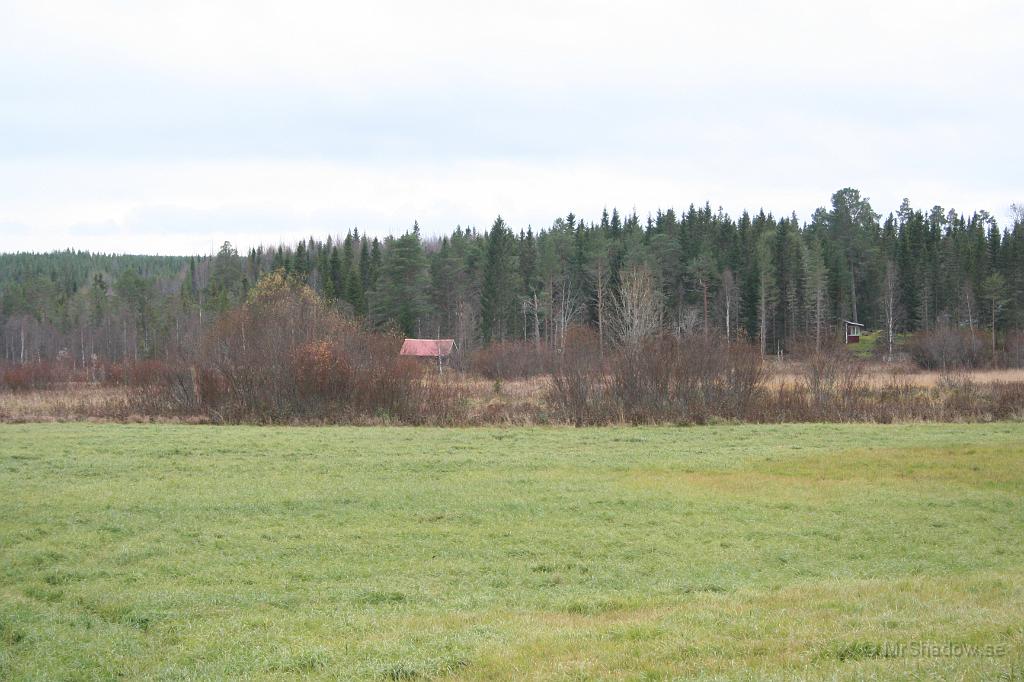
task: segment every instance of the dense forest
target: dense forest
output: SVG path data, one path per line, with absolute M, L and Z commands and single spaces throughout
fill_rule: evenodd
M 987 211 L 966 215 L 939 207 L 917 210 L 905 200 L 898 211 L 882 218 L 856 189 L 842 189 L 807 222 L 763 213 L 731 216 L 707 204 L 640 217 L 613 209 L 588 222 L 571 213 L 538 230 L 507 225 L 499 216 L 486 231 L 457 227 L 449 236 L 424 238 L 416 224 L 401 237 L 373 238 L 354 230 L 343 236 L 254 249 L 241 255 L 227 242 L 212 256 L 178 257 L 101 255 L 78 251 L 0 255 L 0 359 L 12 364 L 64 357 L 77 365 L 144 359 L 187 359 L 199 350 L 205 330 L 224 312 L 238 306 L 261 277 L 278 269 L 293 281 L 305 282 L 331 304 L 372 328 L 393 328 L 413 337 L 452 337 L 467 351 L 495 341 L 523 339 L 557 348 L 569 326 L 591 325 L 603 344 L 614 342 L 622 327 L 615 320 L 638 281 L 646 282 L 658 326 L 679 335 L 709 332 L 752 341 L 765 353 L 785 353 L 800 345 L 835 338 L 842 320 L 855 320 L 889 335 L 947 327 L 993 332 L 996 340 L 1024 327 L 1024 211 L 1015 206 L 1013 224 L 1002 227 Z

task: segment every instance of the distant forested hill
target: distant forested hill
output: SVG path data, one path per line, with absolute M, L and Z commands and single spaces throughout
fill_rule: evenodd
M 842 189 L 807 222 L 763 213 L 730 216 L 708 204 L 642 216 L 605 210 L 593 221 L 570 214 L 541 229 L 507 225 L 500 217 L 485 231 L 458 228 L 443 238 L 424 239 L 416 226 L 400 237 L 377 240 L 353 231 L 341 238 L 309 239 L 290 246 L 261 247 L 241 255 L 228 243 L 213 257 L 173 257 L 93 254 L 75 251 L 0 255 L 0 360 L 17 363 L 65 355 L 77 363 L 98 359 L 184 358 L 196 352 L 204 331 L 219 315 L 243 301 L 251 284 L 276 268 L 311 286 L 329 302 L 374 327 L 395 326 L 407 335 L 453 337 L 467 350 L 493 341 L 528 338 L 555 346 L 567 325 L 588 324 L 610 340 L 625 281 L 650 280 L 661 325 L 676 334 L 708 329 L 757 342 L 765 352 L 785 351 L 813 336 L 832 335 L 843 318 L 859 321 L 868 327 L 913 332 L 942 325 L 1003 331 L 1024 328 L 1024 211 L 1016 211 L 1016 221 L 1003 227 L 987 211 L 966 215 L 940 207 L 918 210 L 905 201 L 898 211 L 882 218 L 856 189 Z

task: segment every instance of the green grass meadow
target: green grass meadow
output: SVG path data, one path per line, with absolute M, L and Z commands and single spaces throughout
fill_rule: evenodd
M 873 679 L 1020 680 L 1024 678 L 1024 424 L 715 426 L 687 428 L 497 429 L 215 427 L 175 425 L 30 424 L 0 426 L 0 680 L 27 679 L 706 679 L 710 680 Z

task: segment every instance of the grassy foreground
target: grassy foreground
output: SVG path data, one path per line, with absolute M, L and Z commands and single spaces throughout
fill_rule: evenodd
M 1024 679 L 1024 424 L 984 425 L 733 426 L 674 429 L 534 429 L 288 428 L 62 424 L 0 425 L 0 679 L 420 678 L 481 679 Z

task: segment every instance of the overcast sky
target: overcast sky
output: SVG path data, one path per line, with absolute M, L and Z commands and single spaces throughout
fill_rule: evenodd
M 882 214 L 896 209 L 904 195 L 921 208 L 987 209 L 1004 221 L 1011 203 L 1024 201 L 1022 2 L 840 2 L 481 2 L 477 1 L 261 2 L 98 0 L 0 0 L 0 251 L 65 248 L 152 253 L 206 253 L 227 238 L 240 247 L 341 233 L 353 227 L 380 235 L 402 232 L 417 219 L 425 233 L 447 232 L 457 224 L 486 228 L 500 212 L 513 227 L 543 227 L 570 211 L 595 220 L 604 206 L 641 213 L 708 201 L 735 215 L 745 208 L 797 213 L 803 221 L 841 187 L 858 187 Z

